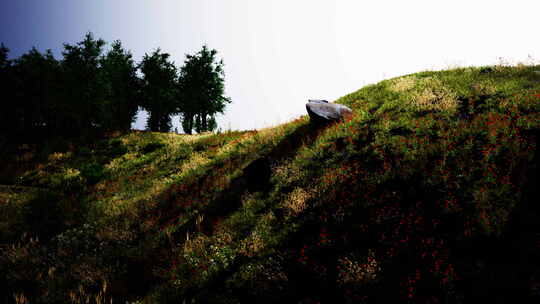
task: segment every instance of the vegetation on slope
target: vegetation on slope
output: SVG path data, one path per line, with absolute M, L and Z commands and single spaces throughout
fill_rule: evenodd
M 0 154 L 16 155 L 25 153 L 28 146 L 37 146 L 41 149 L 54 141 L 67 140 L 88 143 L 109 133 L 129 131 L 140 108 L 147 111 L 146 130 L 161 132 L 172 132 L 172 115 L 180 115 L 183 132 L 190 134 L 217 130 L 215 116 L 223 111 L 231 100 L 224 95 L 225 85 L 224 62 L 217 57 L 217 51 L 203 45 L 200 51 L 192 55 L 187 54 L 182 66 L 176 66 L 170 55 L 159 48 L 150 53 L 146 53 L 138 64 L 134 61 L 131 51 L 125 49 L 120 40 L 113 41 L 107 51 L 105 41 L 88 32 L 82 41 L 72 44 L 64 43 L 62 49 L 62 58 L 56 59 L 51 50 L 42 53 L 34 47 L 17 58 L 8 59 L 9 49 L 0 42 L 0 81 L 3 85 L 2 110 L 0 114 Z M 10 171 L 9 167 L 1 170 Z
M 15 185 L 0 187 L 1 242 L 0 269 L 4 301 L 41 303 L 125 301 L 144 303 L 245 303 L 249 302 L 342 303 L 382 302 L 469 303 L 480 297 L 515 302 L 518 297 L 539 297 L 540 280 L 538 237 L 538 152 L 540 121 L 540 66 L 494 66 L 412 74 L 371 85 L 336 101 L 352 107 L 356 114 L 345 122 L 316 127 L 306 117 L 266 130 L 189 136 L 134 132 L 100 142 L 93 147 L 81 147 L 49 155 L 48 159 L 16 178 Z

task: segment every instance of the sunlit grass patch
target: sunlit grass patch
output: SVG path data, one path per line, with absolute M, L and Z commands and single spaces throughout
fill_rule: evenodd
M 193 170 L 197 168 L 207 164 L 210 160 L 201 153 L 193 153 L 191 157 L 185 162 L 182 165 L 180 171 L 180 176 L 185 173 L 191 170 Z
M 273 227 L 275 223 L 276 218 L 272 212 L 267 212 L 267 213 L 260 215 L 256 217 L 257 221 L 253 228 L 246 238 L 245 238 L 240 242 L 238 252 L 243 255 L 249 257 L 253 257 L 260 254 L 270 247 L 276 245 L 273 233 Z
M 114 193 L 113 196 L 102 196 L 99 206 L 107 216 L 119 216 L 132 208 L 150 201 L 154 200 L 174 183 L 182 182 L 183 178 L 205 169 L 210 162 L 209 156 L 214 157 L 215 153 L 208 150 L 197 152 L 193 151 L 193 145 L 216 138 L 221 141 L 209 141 L 210 145 L 216 142 L 218 148 L 228 140 L 232 140 L 241 135 L 241 133 L 224 134 L 222 139 L 215 134 L 193 135 L 182 136 L 173 134 L 143 133 L 142 137 L 146 138 L 146 144 L 137 143 L 137 147 L 131 149 L 135 152 L 130 152 L 112 160 L 106 167 L 114 178 L 112 184 L 105 182 L 97 186 L 103 190 L 105 186 L 117 188 L 120 184 L 123 191 Z M 160 153 L 142 153 L 144 147 L 154 143 L 161 144 Z M 126 141 L 127 145 L 133 144 L 136 140 L 133 137 Z
M 479 95 L 492 95 L 496 93 L 497 91 L 497 87 L 495 83 L 492 79 L 485 79 L 487 80 L 480 81 L 475 83 L 471 85 L 471 88 L 474 94 Z
M 64 153 L 60 152 L 55 152 L 51 154 L 50 154 L 48 158 L 49 162 L 56 162 L 64 160 L 68 158 L 72 157 L 72 153 L 73 152 L 69 151 Z
M 412 94 L 411 105 L 416 109 L 420 111 L 450 111 L 455 110 L 458 104 L 457 95 L 450 89 L 443 84 L 443 82 L 436 78 L 430 77 L 419 79 L 416 85 L 415 90 Z
M 301 188 L 296 188 L 287 196 L 283 203 L 286 210 L 287 215 L 292 216 L 297 216 L 307 208 L 307 202 L 310 198 L 312 194 Z
M 304 173 L 298 165 L 291 160 L 287 160 L 279 164 L 275 164 L 272 169 L 273 172 L 272 177 L 275 181 L 275 182 L 280 183 L 284 186 L 290 186 L 303 178 Z
M 397 92 L 405 92 L 410 90 L 413 89 L 416 84 L 417 80 L 415 76 L 404 76 L 406 77 L 401 77 L 393 79 L 391 83 L 391 89 Z

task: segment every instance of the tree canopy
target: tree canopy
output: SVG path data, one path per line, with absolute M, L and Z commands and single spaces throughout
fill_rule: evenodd
M 141 100 L 141 80 L 136 76 L 137 68 L 130 52 L 123 49 L 120 39 L 113 42 L 111 49 L 105 56 L 101 58 L 100 63 L 104 80 L 105 91 L 104 108 L 108 110 L 104 114 L 107 118 L 104 126 L 106 130 L 117 130 L 126 131 L 130 129 L 135 119 Z
M 87 135 L 87 133 L 96 129 L 101 129 L 105 123 L 103 101 L 105 98 L 104 79 L 100 76 L 100 71 L 99 61 L 102 54 L 105 41 L 101 39 L 95 39 L 91 33 L 87 33 L 84 40 L 74 45 L 64 44 L 64 51 L 62 52 L 64 59 L 62 63 L 64 88 L 62 91 L 67 95 L 61 100 L 65 103 L 62 106 L 69 110 L 61 112 L 68 115 L 61 120 L 69 124 L 76 134 Z
M 216 128 L 215 114 L 224 112 L 226 104 L 231 102 L 230 98 L 224 96 L 224 65 L 223 60 L 217 61 L 217 51 L 213 49 L 211 51 L 205 44 L 200 51 L 193 55 L 186 55 L 186 59 L 180 71 L 178 84 L 179 90 L 179 111 L 182 117 L 182 125 L 185 132 L 191 135 L 193 128 L 198 132 L 211 131 Z
M 164 53 L 158 48 L 151 54 L 145 54 L 139 66 L 143 75 L 142 87 L 143 89 L 143 100 L 142 105 L 149 113 L 147 124 L 147 129 L 153 131 L 169 132 L 172 126 L 171 119 L 171 115 L 176 112 L 177 94 L 177 70 L 174 64 L 169 61 L 170 54 Z
M 138 112 L 142 108 L 148 112 L 147 129 L 151 131 L 169 132 L 172 126 L 171 117 L 176 114 L 180 115 L 185 133 L 210 131 L 216 128 L 215 114 L 223 112 L 230 99 L 224 96 L 224 65 L 222 60 L 217 60 L 217 51 L 204 46 L 195 54 L 186 56 L 183 66 L 177 67 L 171 60 L 171 55 L 158 48 L 150 54 L 146 53 L 138 64 L 134 61 L 132 53 L 124 48 L 119 39 L 108 45 L 104 40 L 95 38 L 89 31 L 82 40 L 73 44 L 63 43 L 62 58 L 56 59 L 50 49 L 42 53 L 35 47 L 15 59 L 8 58 L 9 50 L 4 44 L 0 44 L 0 80 L 5 89 L 0 100 L 0 150 L 5 144 L 14 146 L 24 143 L 45 143 L 53 139 L 62 139 L 86 141 L 108 132 L 130 130 Z

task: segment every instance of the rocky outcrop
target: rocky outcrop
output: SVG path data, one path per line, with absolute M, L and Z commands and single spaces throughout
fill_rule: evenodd
M 346 106 L 339 104 L 334 103 L 330 103 L 325 100 L 310 100 L 306 105 L 307 111 L 310 117 L 311 121 L 318 123 L 330 122 L 344 119 L 352 114 L 352 110 Z

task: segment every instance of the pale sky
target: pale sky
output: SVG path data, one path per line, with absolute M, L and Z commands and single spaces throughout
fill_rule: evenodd
M 540 57 L 540 17 L 540 0 L 487 1 L 481 0 L 426 1 L 416 0 L 338 0 L 332 1 L 310 0 L 102 0 L 0 0 L 0 39 L 11 51 L 10 58 L 17 57 L 34 46 L 43 51 L 51 47 L 59 59 L 62 43 L 77 43 L 89 31 L 109 42 L 119 39 L 133 54 L 138 63 L 145 52 L 149 53 L 158 47 L 171 54 L 172 60 L 179 66 L 183 63 L 186 53 L 196 53 L 204 43 L 216 50 L 225 63 L 226 94 L 234 101 L 218 119 L 218 126 L 223 130 L 242 130 L 274 126 L 306 113 L 305 104 L 308 99 L 326 99 L 332 101 L 366 85 L 388 78 L 424 70 L 435 70 L 458 66 L 487 65 L 499 63 L 501 57 L 509 63 L 538 61 Z M 133 126 L 139 130 L 145 127 L 144 112 Z M 176 117 L 173 125 L 180 125 Z

